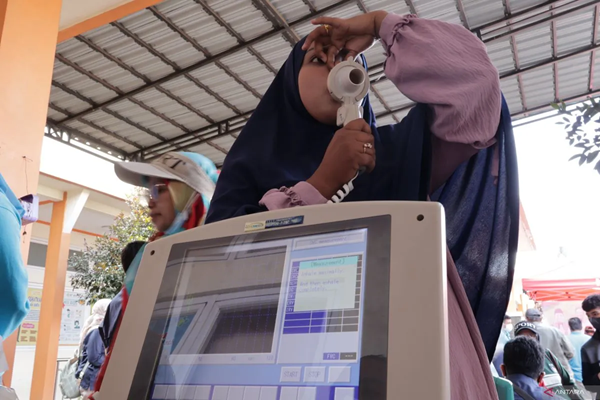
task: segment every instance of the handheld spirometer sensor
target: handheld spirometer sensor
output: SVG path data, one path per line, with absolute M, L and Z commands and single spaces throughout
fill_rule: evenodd
M 330 71 L 327 83 L 329 92 L 334 99 L 342 103 L 337 113 L 336 122 L 338 126 L 346 126 L 349 122 L 363 117 L 363 113 L 362 102 L 370 87 L 368 75 L 364 67 L 360 64 L 351 60 L 347 60 L 338 64 Z M 328 203 L 339 203 L 354 189 L 353 182 L 364 170 L 362 167 L 355 176 L 336 193 Z

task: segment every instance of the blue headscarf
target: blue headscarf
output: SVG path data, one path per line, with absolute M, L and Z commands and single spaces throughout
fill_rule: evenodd
M 497 186 L 492 175 L 494 148 L 481 150 L 475 157 L 463 164 L 434 196 L 446 209 L 448 243 L 479 325 L 490 361 L 494 351 L 508 301 L 511 287 L 518 232 L 518 197 L 516 157 L 509 111 L 503 100 L 502 118 L 496 135 L 500 165 Z M 298 89 L 298 76 L 305 54 L 301 49 L 302 40 L 294 48 L 228 154 L 220 176 L 207 218 L 207 223 L 267 210 L 258 204 L 263 195 L 270 189 L 294 185 L 311 177 L 320 164 L 337 127 L 323 124 L 315 120 L 303 106 Z M 364 104 L 364 118 L 372 129 L 377 157 L 376 166 L 372 173 L 359 176 L 354 182 L 355 188 L 344 201 L 396 200 L 413 201 L 427 201 L 431 172 L 431 133 L 429 129 L 429 107 L 418 103 L 400 123 L 377 128 L 375 117 L 367 96 Z

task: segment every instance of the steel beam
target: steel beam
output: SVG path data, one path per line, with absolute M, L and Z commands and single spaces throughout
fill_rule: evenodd
M 462 0 L 455 0 L 456 7 L 459 13 L 461 21 L 464 27 L 469 30 L 471 29 L 469 25 L 465 10 Z
M 118 96 L 89 109 L 73 115 L 72 120 L 96 111 L 102 107 L 106 107 L 137 95 L 157 86 L 165 83 L 203 67 L 223 58 L 245 49 L 250 46 L 257 44 L 281 34 L 285 30 L 282 28 L 271 31 L 229 49 L 178 71 L 176 71 L 153 82 Z M 324 8 L 315 13 L 312 13 L 297 20 L 289 24 L 292 28 L 319 16 L 333 12 L 355 1 L 356 0 L 342 0 L 332 5 Z
M 410 13 L 418 16 L 418 14 L 415 6 L 413 0 L 405 0 L 406 5 L 409 7 L 410 11 Z
M 279 12 L 271 3 L 269 0 L 252 0 L 253 5 L 261 12 L 266 19 L 270 21 L 274 29 L 280 28 L 284 28 L 286 32 L 284 35 L 293 47 L 300 39 L 300 38 L 292 28 L 290 27 L 285 19 Z M 204 1 L 196 0 L 198 2 L 204 3 Z
M 217 13 L 203 0 L 193 0 L 202 7 L 205 12 L 213 18 L 214 18 L 217 23 L 225 28 L 231 35 L 235 37 L 237 41 L 241 44 L 246 42 L 244 38 L 228 23 Z M 274 74 L 278 71 L 259 53 L 250 45 L 246 49 L 261 62 L 268 70 Z
M 594 14 L 594 22 L 593 20 L 594 25 L 592 31 L 592 38 L 591 42 L 593 46 L 597 44 L 598 28 L 600 21 L 600 6 L 596 6 Z M 590 54 L 590 72 L 588 84 L 588 87 L 591 92 L 594 88 L 594 79 L 595 67 L 596 51 L 592 50 Z

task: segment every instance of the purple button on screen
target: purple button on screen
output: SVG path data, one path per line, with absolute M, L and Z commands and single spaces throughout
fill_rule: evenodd
M 339 360 L 340 358 L 340 353 L 324 353 L 323 356 L 323 360 Z

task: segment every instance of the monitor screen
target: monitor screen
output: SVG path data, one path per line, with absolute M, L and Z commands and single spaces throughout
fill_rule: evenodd
M 191 242 L 173 246 L 142 351 L 148 353 L 136 372 L 136 380 L 146 386 L 144 398 L 153 399 L 238 400 L 351 400 L 380 398 L 358 396 L 368 390 L 368 376 L 384 384 L 387 349 L 387 321 L 389 285 L 389 246 L 386 254 L 373 255 L 369 250 L 378 240 L 385 250 L 386 238 L 365 226 L 332 231 L 296 228 L 296 235 L 250 234 L 215 241 Z M 153 376 L 151 382 L 140 377 L 145 374 Z M 367 365 L 372 371 L 368 374 L 363 370 Z M 134 384 L 130 397 L 136 390 Z M 367 322 L 371 329 L 364 329 Z

